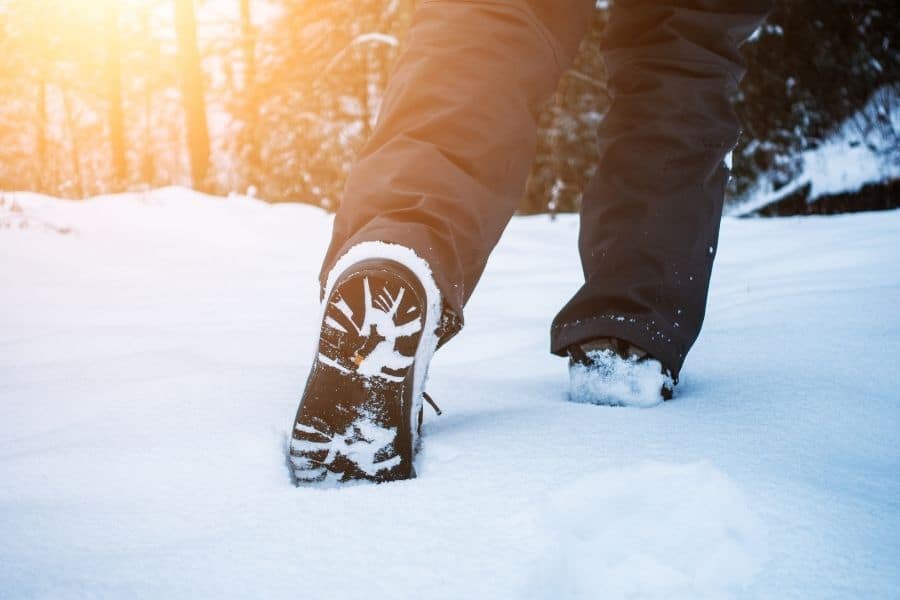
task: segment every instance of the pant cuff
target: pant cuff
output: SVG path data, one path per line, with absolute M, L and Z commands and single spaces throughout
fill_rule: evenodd
M 570 322 L 555 323 L 551 329 L 551 353 L 561 356 L 566 356 L 568 347 L 572 345 L 603 337 L 613 337 L 621 339 L 646 351 L 669 371 L 676 383 L 687 351 L 679 340 L 679 336 L 667 326 L 659 323 L 655 320 L 636 315 L 602 314 Z

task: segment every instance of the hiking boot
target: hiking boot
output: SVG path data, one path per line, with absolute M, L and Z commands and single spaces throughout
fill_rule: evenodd
M 408 263 L 427 279 L 399 261 L 388 258 L 369 258 L 354 262 L 329 279 L 324 302 L 317 352 L 294 422 L 288 457 L 295 484 L 306 484 L 324 482 L 341 483 L 357 480 L 382 482 L 415 477 L 413 460 L 417 445 L 426 372 L 437 343 L 435 331 L 440 309 L 439 297 L 424 262 L 416 257 Z M 381 244 L 404 259 L 406 248 Z M 342 259 L 336 269 L 349 262 Z
M 669 371 L 645 351 L 624 340 L 616 338 L 601 338 L 569 346 L 570 401 L 602 405 L 650 407 L 672 398 L 675 382 Z

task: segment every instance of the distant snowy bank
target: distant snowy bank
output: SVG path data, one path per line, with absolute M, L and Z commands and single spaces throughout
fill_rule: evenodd
M 846 120 L 832 135 L 813 148 L 803 152 L 793 160 L 792 173 L 787 183 L 783 172 L 774 172 L 760 177 L 758 184 L 732 203 L 727 212 L 733 217 L 763 212 L 763 214 L 801 214 L 808 212 L 800 207 L 801 203 L 812 204 L 840 196 L 834 208 L 827 208 L 819 212 L 848 212 L 877 208 L 866 204 L 871 199 L 852 197 L 868 187 L 890 186 L 898 196 L 889 200 L 889 206 L 900 206 L 900 161 L 900 91 L 894 87 L 885 87 L 876 91 L 865 106 Z M 745 152 L 749 155 L 754 149 L 752 143 Z M 779 212 L 778 204 L 788 204 Z

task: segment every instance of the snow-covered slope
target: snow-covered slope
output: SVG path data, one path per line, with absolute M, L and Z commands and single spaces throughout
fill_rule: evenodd
M 282 450 L 312 353 L 318 310 L 315 278 L 331 219 L 314 208 L 204 197 L 176 189 L 151 194 L 102 198 L 79 204 L 16 194 L 22 212 L 0 212 L 0 425 L 0 598 L 506 598 L 891 597 L 900 582 L 900 211 L 838 217 L 724 222 L 705 331 L 689 359 L 675 400 L 650 410 L 594 407 L 566 402 L 566 362 L 547 354 L 549 320 L 579 282 L 575 217 L 514 219 L 469 307 L 466 330 L 436 356 L 428 387 L 445 416 L 428 415 L 417 481 L 334 490 L 298 489 L 290 486 Z
M 795 170 L 789 182 L 784 182 L 784 173 L 775 172 L 763 173 L 754 187 L 732 201 L 727 211 L 730 216 L 748 216 L 807 187 L 807 201 L 811 203 L 830 195 L 857 192 L 867 185 L 891 182 L 900 179 L 900 87 L 887 85 L 876 90 L 863 108 L 850 116 L 826 139 L 796 156 L 794 163 Z M 757 141 L 743 151 L 746 156 L 751 156 Z

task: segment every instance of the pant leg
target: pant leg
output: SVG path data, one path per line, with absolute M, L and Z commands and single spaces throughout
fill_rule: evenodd
M 579 245 L 586 282 L 554 320 L 551 330 L 551 351 L 564 356 L 569 345 L 599 337 L 619 337 L 641 348 L 660 360 L 676 377 L 702 326 L 728 171 L 722 160 L 737 142 L 740 127 L 729 100 L 745 70 L 738 47 L 760 25 L 769 7 L 769 0 L 615 0 L 601 47 L 608 70 L 612 104 L 599 129 L 599 165 L 583 196 Z
M 538 112 L 555 90 L 562 71 L 571 62 L 590 20 L 593 0 L 424 0 L 417 12 L 408 39 L 408 47 L 400 59 L 386 91 L 376 127 L 349 176 L 322 271 L 323 282 L 335 261 L 351 247 L 365 241 L 380 241 L 406 245 L 429 263 L 446 304 L 461 326 L 462 309 L 482 273 L 488 256 L 524 194 L 525 183 L 535 150 Z

